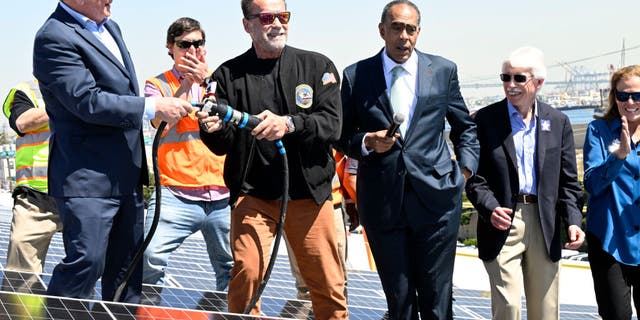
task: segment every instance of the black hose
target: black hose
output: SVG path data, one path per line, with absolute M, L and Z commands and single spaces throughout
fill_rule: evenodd
M 113 301 L 119 301 L 124 290 L 139 261 L 142 257 L 152 238 L 156 230 L 160 215 L 161 192 L 160 177 L 158 166 L 157 151 L 162 133 L 166 127 L 167 123 L 163 121 L 157 129 L 152 146 L 152 158 L 154 177 L 154 186 L 156 195 L 155 210 L 153 220 L 148 233 L 142 245 L 134 257 L 114 295 Z M 284 225 L 288 200 L 289 178 L 288 162 L 285 149 L 281 140 L 277 140 L 276 145 L 282 157 L 283 165 L 283 190 L 280 217 L 273 245 L 272 253 L 264 276 L 259 286 L 244 313 L 249 314 L 256 304 L 263 292 L 269 280 L 276 261 L 279 246 L 284 229 Z
M 289 178 L 288 163 L 286 152 L 281 141 L 282 140 L 276 140 L 276 145 L 279 149 L 280 154 L 282 155 L 283 167 L 283 187 L 280 217 L 273 245 L 272 253 L 264 276 L 258 288 L 244 312 L 245 314 L 249 314 L 260 298 L 268 282 L 276 261 L 279 246 L 283 233 L 288 201 Z
M 161 200 L 161 190 L 160 177 L 158 165 L 158 159 L 157 155 L 160 138 L 167 124 L 164 120 L 163 120 L 157 129 L 152 146 L 152 162 L 154 177 L 154 189 L 156 197 L 154 216 L 150 229 L 141 246 L 136 253 L 129 266 L 121 283 L 116 290 L 113 299 L 115 302 L 119 301 L 122 294 L 130 278 L 135 270 L 138 263 L 142 257 L 152 238 L 156 230 L 160 216 Z

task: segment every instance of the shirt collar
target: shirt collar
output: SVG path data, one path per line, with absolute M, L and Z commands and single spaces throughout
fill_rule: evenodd
M 99 23 L 97 23 L 79 12 L 75 11 L 63 2 L 59 2 L 61 7 L 80 23 L 84 26 L 85 29 L 92 31 L 99 31 L 101 32 L 104 28 L 104 24 L 110 20 L 110 17 L 105 18 L 104 20 Z
M 620 133 L 621 123 L 621 118 L 617 118 L 609 122 L 605 120 L 608 126 L 610 131 L 615 134 L 619 134 Z
M 174 65 L 171 70 L 171 71 L 175 77 L 181 81 L 182 79 L 183 78 L 181 73 L 176 69 L 175 65 Z
M 522 117 L 516 108 L 507 100 L 507 104 L 510 117 L 512 117 L 516 115 L 518 115 L 521 117 Z M 536 119 L 538 116 L 538 103 L 537 98 L 535 101 L 534 99 L 533 114 Z
M 413 78 L 417 75 L 418 65 L 418 60 L 417 55 L 414 49 L 408 60 L 403 63 L 404 64 L 399 64 L 394 61 L 387 55 L 387 51 L 385 46 L 381 54 L 382 56 L 384 73 L 385 75 L 389 74 L 390 75 L 394 67 L 398 65 L 402 66 L 404 70 L 410 74 Z

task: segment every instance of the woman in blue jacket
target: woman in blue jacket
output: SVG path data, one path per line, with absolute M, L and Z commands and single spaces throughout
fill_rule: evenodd
M 632 314 L 631 301 L 632 293 L 635 309 L 640 309 L 640 148 L 640 65 L 634 65 L 620 69 L 612 75 L 609 97 L 609 107 L 602 116 L 590 123 L 587 130 L 584 148 L 585 185 L 588 192 L 587 235 L 589 259 L 599 311 L 603 319 L 631 319 Z

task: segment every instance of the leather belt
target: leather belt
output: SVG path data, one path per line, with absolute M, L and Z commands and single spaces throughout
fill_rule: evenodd
M 516 201 L 519 203 L 528 204 L 532 204 L 537 203 L 537 197 L 536 195 L 526 194 L 520 194 L 516 196 Z

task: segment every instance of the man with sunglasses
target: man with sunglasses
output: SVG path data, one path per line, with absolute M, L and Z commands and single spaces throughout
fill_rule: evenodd
M 63 0 L 39 30 L 34 41 L 33 68 L 50 118 L 49 193 L 54 198 L 63 226 L 65 257 L 54 269 L 46 292 L 50 295 L 78 298 L 89 298 L 93 296 L 95 283 L 101 276 L 102 300 L 112 300 L 128 267 L 136 267 L 120 298 L 122 302 L 139 303 L 142 286 L 142 265 L 131 266 L 132 259 L 143 241 L 144 200 L 141 187 L 149 181 L 142 135 L 142 119 L 158 118 L 173 124 L 193 110 L 188 102 L 175 97 L 145 98 L 138 95 L 138 85 L 133 63 L 119 27 L 110 17 L 111 0 Z
M 475 115 L 480 145 L 480 161 L 477 174 L 468 181 L 466 188 L 467 196 L 479 213 L 477 232 L 479 256 L 484 262 L 490 281 L 493 319 L 521 319 L 521 295 L 524 289 L 527 307 L 527 319 L 559 319 L 558 289 L 559 281 L 559 262 L 562 246 L 562 231 L 566 232 L 568 241 L 563 247 L 570 249 L 579 249 L 585 238 L 585 233 L 581 230 L 583 201 L 581 187 L 578 182 L 574 141 L 571 123 L 565 114 L 536 99 L 536 95 L 542 86 L 546 75 L 542 52 L 532 46 L 515 49 L 503 63 L 501 77 L 506 99 L 481 109 Z
M 158 150 L 158 161 L 161 186 L 161 214 L 155 234 L 145 252 L 143 259 L 143 282 L 156 285 L 165 285 L 165 271 L 170 256 L 183 242 L 189 236 L 198 231 L 203 235 L 210 261 L 216 276 L 216 291 L 226 291 L 230 277 L 229 273 L 233 264 L 229 239 L 230 225 L 229 191 L 224 184 L 223 177 L 224 157 L 215 155 L 207 149 L 200 139 L 198 120 L 193 112 L 176 123 L 167 126 L 160 139 Z M 173 68 L 146 81 L 145 96 L 151 97 L 173 96 L 190 102 L 201 102 L 205 92 L 201 85 L 210 72 L 206 61 L 205 34 L 198 21 L 187 17 L 178 19 L 170 25 L 167 32 L 166 45 L 169 55 L 174 61 Z M 154 191 L 151 197 L 145 227 L 145 236 L 149 231 L 155 212 L 156 195 Z M 153 118 L 152 123 L 156 128 L 161 122 Z
M 244 17 L 242 21 L 245 30 L 252 39 L 252 49 L 224 63 L 214 72 L 213 77 L 217 83 L 216 98 L 236 109 L 256 116 L 262 120 L 251 132 L 222 122 L 218 117 L 204 117 L 201 135 L 202 140 L 215 154 L 226 154 L 224 178 L 231 192 L 230 203 L 234 203 L 231 220 L 231 242 L 234 258 L 234 266 L 228 292 L 229 312 L 243 312 L 258 288 L 267 267 L 270 250 L 280 213 L 283 186 L 281 180 L 282 162 L 274 141 L 281 140 L 286 150 L 289 169 L 289 198 L 284 229 L 299 266 L 302 276 L 310 291 L 315 319 L 343 319 L 348 317 L 345 294 L 345 279 L 338 251 L 333 205 L 331 200 L 332 180 L 335 170 L 331 144 L 338 139 L 340 132 L 340 115 L 339 76 L 333 63 L 323 55 L 290 47 L 286 43 L 291 15 L 286 9 L 284 0 L 242 0 L 241 5 Z M 251 310 L 251 314 L 260 314 L 259 303 Z
M 343 117 L 343 130 L 340 146 L 349 156 L 359 160 L 357 199 L 360 221 L 366 232 L 385 294 L 390 319 L 419 319 L 419 314 L 422 319 L 452 319 L 452 280 L 458 229 L 460 220 L 464 180 L 476 169 L 478 154 L 475 127 L 460 93 L 456 64 L 441 57 L 420 52 L 415 47 L 420 31 L 420 11 L 414 3 L 406 0 L 395 0 L 384 7 L 378 29 L 386 46 L 374 56 L 345 68 L 342 87 Z M 388 135 L 388 129 L 398 114 L 407 116 L 395 135 Z M 445 136 L 445 119 L 451 124 L 450 136 L 457 160 L 453 160 Z

